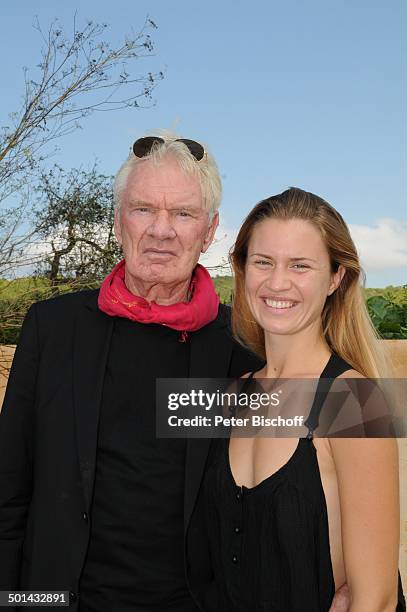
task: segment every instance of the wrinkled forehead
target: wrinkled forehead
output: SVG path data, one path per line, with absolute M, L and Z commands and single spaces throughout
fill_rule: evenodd
M 199 180 L 197 176 L 186 173 L 174 159 L 166 159 L 157 164 L 149 160 L 141 161 L 135 165 L 129 175 L 123 198 L 123 203 L 138 201 L 154 204 L 189 204 L 197 208 L 203 208 L 204 204 Z

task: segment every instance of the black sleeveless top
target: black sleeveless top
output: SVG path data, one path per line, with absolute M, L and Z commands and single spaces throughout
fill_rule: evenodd
M 318 427 L 318 417 L 327 393 L 327 380 L 321 394 L 321 379 L 333 379 L 353 367 L 333 353 L 321 376 L 311 411 L 305 423 L 309 430 L 306 438 L 300 438 L 295 451 L 286 464 L 253 488 L 239 487 L 234 480 L 229 461 L 229 439 L 214 441 L 204 482 L 206 507 L 211 555 L 218 592 L 220 609 L 225 612 L 328 612 L 334 596 L 335 588 L 330 551 L 327 509 L 312 433 Z

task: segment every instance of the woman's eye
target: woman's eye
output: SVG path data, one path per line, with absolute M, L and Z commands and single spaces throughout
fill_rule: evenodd
M 255 263 L 261 266 L 266 266 L 270 264 L 270 262 L 266 260 L 259 260 L 255 261 Z
M 294 263 L 292 267 L 298 269 L 309 269 L 309 266 L 305 264 L 300 263 L 296 263 L 295 265 Z
M 178 216 L 185 217 L 191 217 L 191 214 L 186 211 L 179 211 L 178 214 Z

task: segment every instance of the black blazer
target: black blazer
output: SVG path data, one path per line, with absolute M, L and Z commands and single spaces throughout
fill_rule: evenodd
M 86 291 L 62 296 L 32 305 L 24 322 L 10 375 L 0 420 L 0 590 L 64 590 L 70 592 L 70 609 L 77 609 L 79 580 L 85 559 L 89 537 L 89 517 L 95 473 L 98 422 L 105 368 L 114 320 L 100 311 L 97 306 L 98 291 Z M 216 604 L 205 527 L 205 515 L 199 492 L 211 440 L 195 439 L 187 442 L 184 507 L 185 563 L 187 583 L 201 610 L 215 610 Z M 190 334 L 190 377 L 233 377 L 260 367 L 261 362 L 232 339 L 230 331 L 230 308 L 221 305 L 217 319 L 199 331 Z

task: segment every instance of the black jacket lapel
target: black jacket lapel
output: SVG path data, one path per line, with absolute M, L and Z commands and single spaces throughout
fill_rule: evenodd
M 85 302 L 80 314 L 77 318 L 74 339 L 73 356 L 74 360 L 73 371 L 74 404 L 77 442 L 80 469 L 83 485 L 86 508 L 90 508 L 95 472 L 98 426 L 105 371 L 113 328 L 113 319 L 99 311 L 97 305 L 97 292 Z M 233 348 L 233 344 L 226 329 L 228 325 L 227 315 L 222 308 L 216 320 L 201 330 L 190 335 L 191 347 L 189 376 L 192 378 L 227 377 Z M 210 444 L 210 439 L 195 439 L 187 440 L 184 504 L 184 525 L 186 530 L 196 501 Z
M 99 311 L 97 304 L 98 293 L 94 293 L 84 304 L 76 322 L 73 351 L 73 383 L 76 432 L 80 471 L 83 483 L 85 502 L 88 511 L 90 506 L 95 472 L 98 427 L 100 406 L 102 395 L 104 376 L 113 326 L 113 319 Z
M 201 330 L 191 335 L 190 378 L 218 378 L 227 377 L 233 348 L 232 342 L 229 338 L 227 328 L 228 322 L 222 307 L 220 307 L 220 313 L 215 321 Z M 187 439 L 184 505 L 184 527 L 186 532 L 196 500 L 201 482 L 211 440 L 201 438 Z

